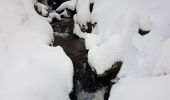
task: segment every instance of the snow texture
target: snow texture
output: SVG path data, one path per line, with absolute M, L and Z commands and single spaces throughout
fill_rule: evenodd
M 86 35 L 85 42 L 86 40 L 86 48 L 89 49 L 88 57 L 88 61 L 90 65 L 95 68 L 98 74 L 103 74 L 107 69 L 111 68 L 112 64 L 117 61 L 123 61 L 123 64 L 119 73 L 117 77 L 121 78 L 120 79 L 117 84 L 112 87 L 110 96 L 109 100 L 170 100 L 169 92 L 170 93 L 169 83 L 170 85 L 170 62 L 170 52 L 169 54 L 170 46 L 170 16 L 169 12 L 170 2 L 169 0 L 156 0 L 158 1 L 150 0 L 108 0 L 106 3 L 102 0 L 94 0 L 94 8 L 91 14 L 91 22 L 97 22 L 97 25 L 92 32 L 92 34 Z M 138 33 L 140 28 L 145 31 L 151 31 L 147 34 L 142 36 Z
M 124 79 L 120 81 L 115 85 L 113 86 L 111 91 L 111 95 L 109 99 L 110 100 L 169 100 L 170 96 L 170 86 L 169 88 L 170 80 L 170 75 L 168 75 L 166 76 L 157 77 L 151 78 L 146 78 L 134 79 L 132 78 L 128 79 Z
M 69 94 L 72 89 L 73 66 L 71 60 L 67 57 L 65 53 L 61 47 L 52 47 L 48 46 L 53 39 L 53 31 L 49 23 L 42 17 L 38 15 L 34 9 L 34 5 L 32 0 L 1 0 L 0 3 L 0 45 L 0 100 L 59 100 L 69 100 Z
M 82 27 L 85 27 L 87 30 L 87 22 L 91 22 L 90 9 L 89 10 L 90 4 L 90 0 L 78 0 L 76 7 L 77 14 L 76 15 L 76 19 L 75 19 L 78 24 Z
M 59 14 L 55 12 L 51 12 L 51 14 L 50 12 L 48 17 L 53 19 L 54 18 L 58 19 L 56 20 L 61 20 L 60 14 Z
M 41 3 L 37 2 L 35 2 L 35 6 L 37 7 L 38 11 L 42 13 L 42 16 L 47 16 L 49 12 L 47 11 L 49 10 L 48 6 L 45 5 Z
M 168 51 L 169 53 L 169 48 L 168 43 L 170 36 L 169 24 L 170 24 L 169 17 L 170 19 L 170 13 L 168 15 L 170 2 L 167 0 L 159 0 L 155 1 L 151 0 L 141 0 L 143 1 L 129 0 L 125 1 L 121 0 L 108 0 L 106 3 L 101 0 L 94 0 L 94 9 L 91 15 L 91 20 L 98 23 L 94 30 L 98 30 L 91 33 L 96 35 L 98 41 L 93 43 L 90 39 L 86 38 L 86 46 L 91 45 L 88 56 L 90 65 L 96 69 L 97 73 L 102 74 L 106 70 L 110 68 L 115 61 L 120 60 L 124 62 L 118 77 L 129 75 L 140 76 L 154 76 L 168 74 L 170 73 L 169 66 L 170 66 L 169 61 L 170 57 Z M 141 36 L 138 32 L 139 28 L 146 31 L 151 31 L 147 35 Z M 167 58 L 164 61 L 163 58 Z M 90 47 L 85 47 L 88 48 Z
M 77 0 L 70 0 L 65 2 L 64 2 L 55 10 L 57 11 L 61 11 L 67 9 L 74 11 L 76 8 Z

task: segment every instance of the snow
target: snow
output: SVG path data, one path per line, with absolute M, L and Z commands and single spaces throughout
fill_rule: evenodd
M 45 5 L 41 3 L 37 2 L 35 2 L 35 6 L 37 7 L 38 11 L 42 13 L 42 16 L 47 16 L 48 14 L 48 10 L 49 10 L 48 6 Z
M 85 41 L 85 43 L 86 49 L 90 49 L 95 46 L 98 45 L 99 37 L 97 35 L 93 34 L 86 34 Z
M 69 15 L 67 10 L 65 9 L 60 15 L 60 16 L 69 17 L 71 16 Z
M 135 57 L 134 52 L 135 54 L 135 49 L 132 44 L 131 41 L 133 34 L 137 34 L 138 31 L 136 27 L 137 27 L 137 25 L 136 21 L 138 18 L 133 15 L 130 15 L 126 18 L 126 22 L 124 23 L 126 27 L 124 27 L 122 33 L 121 33 L 114 35 L 107 40 L 102 44 L 98 46 L 94 47 L 91 48 L 88 54 L 88 56 L 89 64 L 93 66 L 96 70 L 98 74 L 100 74 L 104 73 L 104 71 L 108 69 L 112 66 L 113 62 L 119 61 L 123 61 L 125 65 L 126 66 L 122 68 L 128 67 L 129 68 L 132 66 L 130 65 L 135 65 Z
M 87 33 L 83 33 L 81 30 L 79 25 L 75 22 L 74 23 L 74 27 L 73 34 L 77 35 L 79 38 L 85 38 Z
M 89 11 L 90 4 L 90 0 L 78 0 L 76 7 L 77 12 L 76 17 L 76 21 L 81 27 L 85 26 L 83 27 L 87 28 L 87 22 L 91 22 L 90 9 Z
M 48 22 L 42 17 L 38 15 L 34 9 L 34 5 L 32 0 L 1 0 L 0 3 L 0 45 L 0 61 L 1 59 L 0 66 L 0 100 L 57 100 L 55 99 L 64 100 L 69 100 L 69 94 L 72 89 L 73 66 L 71 61 L 60 46 L 56 47 L 52 47 L 48 46 L 53 40 L 53 32 L 52 28 Z
M 60 14 L 59 14 L 55 12 L 51 12 L 51 14 L 50 12 L 48 17 L 53 19 L 54 18 L 58 19 L 56 20 L 61 20 Z
M 86 43 L 86 48 L 89 49 L 88 57 L 88 61 L 91 66 L 95 69 L 98 74 L 102 74 L 108 69 L 117 61 L 122 61 L 123 64 L 119 73 L 117 77 L 121 79 L 115 84 L 112 87 L 109 100 L 169 100 L 170 96 L 169 97 L 170 90 L 169 86 L 170 82 L 170 62 L 170 57 L 169 52 L 170 48 L 170 14 L 168 14 L 169 10 L 170 2 L 169 0 L 156 0 L 158 1 L 150 0 L 108 0 L 106 3 L 102 0 L 94 0 L 94 8 L 90 16 L 91 22 L 97 22 L 97 26 L 93 30 L 91 34 L 86 35 L 85 39 Z M 146 31 L 150 31 L 149 33 L 143 36 L 138 33 L 139 29 Z
M 110 100 L 169 100 L 170 96 L 170 86 L 169 88 L 170 80 L 170 75 L 168 75 L 164 76 L 151 78 L 143 78 L 135 79 L 131 78 L 123 79 L 117 83 L 117 84 L 113 86 L 111 91 L 111 95 L 109 99 Z
M 149 17 L 144 17 L 140 19 L 139 24 L 139 28 L 146 31 L 150 31 L 152 28 L 152 24 Z
M 84 30 L 88 29 L 87 23 L 90 23 L 91 21 L 90 7 L 90 3 L 94 2 L 91 0 L 78 0 L 76 6 L 76 15 L 75 13 L 73 20 L 74 18 L 74 24 L 75 28 L 74 26 L 74 31 L 73 33 L 77 35 L 77 36 L 81 38 L 85 38 L 88 33 L 80 31 L 82 30 L 80 29 L 86 29 Z
M 85 39 L 86 47 L 89 51 L 88 56 L 88 63 L 94 68 L 98 74 L 103 74 L 108 69 L 117 61 L 122 61 L 123 64 L 119 73 L 118 76 L 121 79 L 112 87 L 109 100 L 169 100 L 170 86 L 169 88 L 170 80 L 170 45 L 170 15 L 169 13 L 170 1 L 168 0 L 107 0 L 107 2 L 100 0 L 71 0 L 63 3 L 55 11 L 61 11 L 67 9 L 78 12 L 74 16 L 74 20 L 75 24 L 74 33 L 80 37 Z M 48 7 L 33 0 L 1 0 L 0 3 L 0 59 L 0 100 L 69 100 L 69 94 L 72 89 L 73 73 L 73 65 L 69 57 L 68 57 L 60 46 L 56 47 L 47 46 L 53 41 L 53 31 L 50 25 L 46 20 L 50 20 L 55 17 L 60 20 L 59 14 L 53 12 L 49 14 L 49 18 L 46 19 L 38 15 L 34 9 L 34 5 L 38 6 L 38 10 L 46 17 L 48 14 Z M 97 26 L 93 30 L 91 34 L 82 32 L 80 28 L 87 28 L 87 22 L 97 23 Z M 147 35 L 141 36 L 138 32 L 139 29 L 150 31 Z M 91 14 L 89 10 L 89 5 L 94 1 L 94 8 Z M 96 95 L 103 96 L 103 92 L 101 93 L 97 92 Z
M 125 1 L 121 0 L 111 0 L 104 2 L 101 0 L 95 0 L 94 8 L 91 14 L 91 19 L 93 22 L 97 22 L 97 26 L 94 29 L 96 30 L 91 33 L 98 37 L 97 42 L 93 41 L 86 36 L 86 48 L 90 48 L 89 51 L 88 57 L 90 65 L 94 67 L 98 74 L 102 74 L 106 70 L 110 68 L 115 61 L 120 60 L 124 62 L 118 77 L 129 75 L 140 76 L 154 76 L 166 74 L 170 73 L 169 67 L 169 63 L 165 63 L 168 62 L 170 57 L 168 53 L 169 48 L 168 46 L 164 47 L 161 45 L 168 45 L 168 39 L 170 36 L 169 23 L 170 14 L 166 14 L 169 12 L 169 8 L 170 2 L 166 0 L 160 0 L 156 1 L 150 0 L 141 0 L 143 1 L 129 0 Z M 139 28 L 146 31 L 150 31 L 150 33 L 143 36 L 139 35 L 138 30 Z M 164 61 L 160 59 L 161 57 L 166 56 L 166 60 Z M 162 64 L 163 62 L 166 64 Z M 145 5 L 145 7 L 142 6 Z
M 57 11 L 61 11 L 67 9 L 74 11 L 76 8 L 77 0 L 70 0 L 65 2 L 64 2 L 55 10 Z

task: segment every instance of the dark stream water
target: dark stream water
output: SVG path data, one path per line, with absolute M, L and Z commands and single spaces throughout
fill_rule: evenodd
M 92 70 L 87 61 L 87 51 L 85 48 L 85 44 L 84 39 L 81 39 L 74 35 L 73 34 L 74 23 L 72 19 L 68 19 L 69 18 L 65 19 L 61 20 L 63 21 L 51 23 L 55 32 L 54 35 L 54 41 L 53 46 L 57 46 L 58 45 L 62 46 L 67 55 L 70 57 L 73 63 L 74 67 L 73 86 L 73 90 L 70 94 L 70 96 L 71 100 L 108 100 L 110 89 L 113 83 L 110 82 L 111 78 L 114 78 L 106 75 L 102 76 L 97 75 L 95 71 L 96 70 Z

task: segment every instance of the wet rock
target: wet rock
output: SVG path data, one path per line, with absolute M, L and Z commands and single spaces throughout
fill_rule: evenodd
M 79 24 L 80 27 L 82 32 L 91 33 L 93 28 L 97 25 L 96 21 L 95 23 L 89 22 L 87 22 L 87 29 L 84 24 L 83 26 L 82 24 L 82 28 Z
M 116 78 L 118 73 L 119 73 L 120 70 L 123 63 L 122 61 L 118 61 L 114 63 L 111 68 L 107 70 L 102 74 L 98 76 L 99 79 L 103 84 L 108 85 L 110 85 L 108 84 L 112 81 L 111 80 Z

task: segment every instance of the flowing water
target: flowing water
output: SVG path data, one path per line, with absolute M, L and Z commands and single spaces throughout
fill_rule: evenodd
M 85 44 L 84 39 L 81 39 L 74 35 L 73 34 L 74 23 L 72 19 L 66 18 L 61 21 L 52 23 L 53 28 L 55 32 L 54 33 L 54 41 L 53 46 L 57 46 L 58 45 L 62 46 L 67 55 L 70 57 L 73 62 L 74 67 L 73 86 L 73 90 L 70 94 L 70 96 L 71 100 L 106 100 L 108 99 L 111 86 L 111 83 L 106 81 L 103 81 L 102 77 L 99 77 L 93 69 L 88 65 L 87 58 L 87 51 L 85 48 Z

